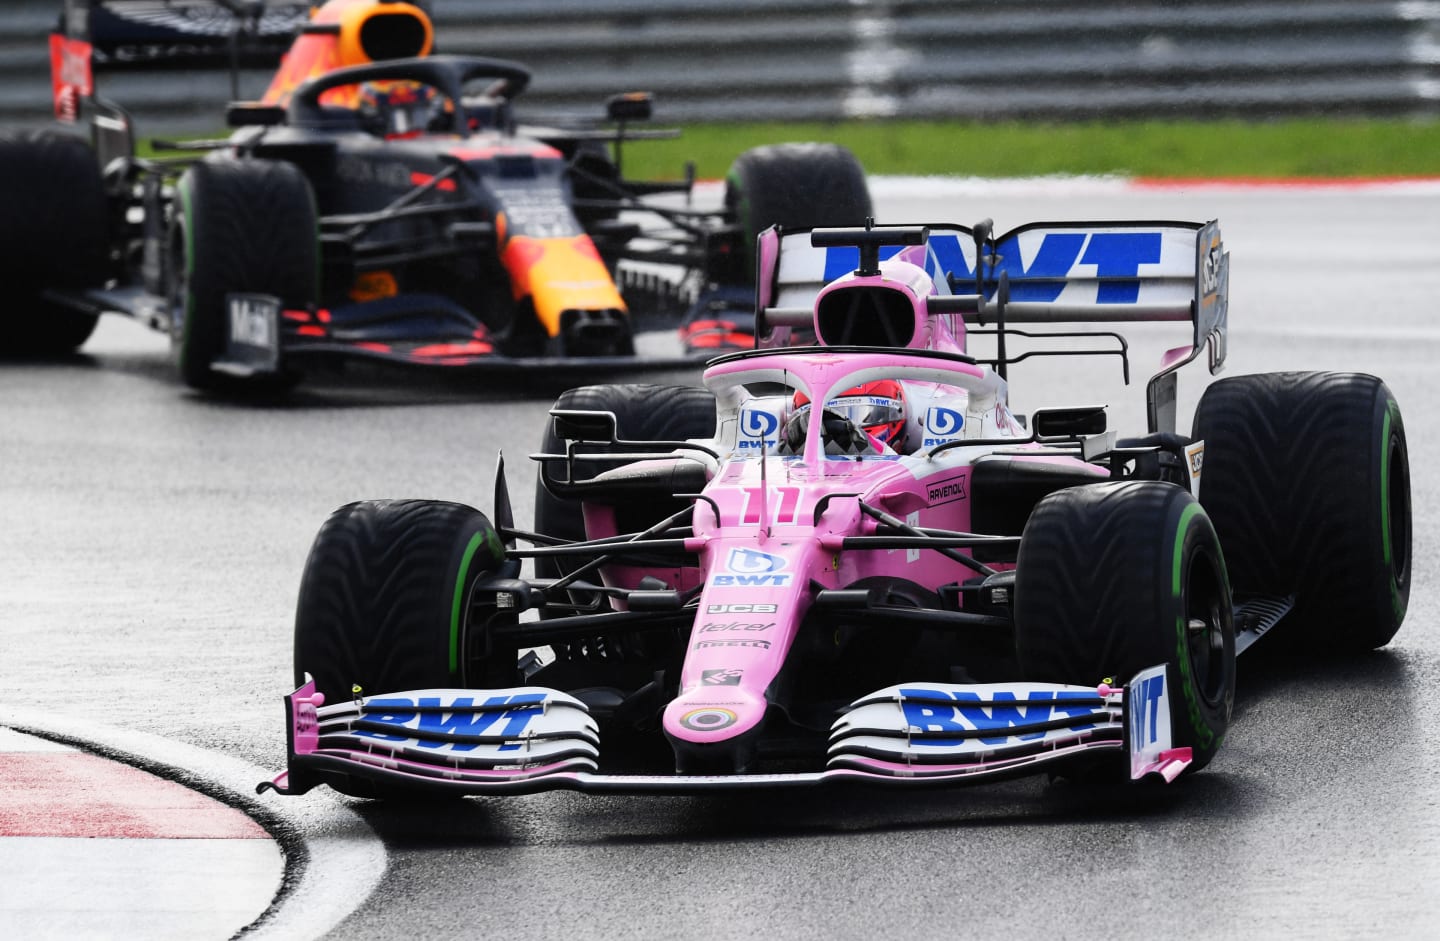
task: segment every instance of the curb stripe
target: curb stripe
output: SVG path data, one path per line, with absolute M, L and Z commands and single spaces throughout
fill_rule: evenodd
M 246 814 L 187 788 L 123 764 L 81 752 L 63 753 L 4 753 L 0 765 L 0 837 L 57 837 L 159 839 L 270 839 L 269 834 Z

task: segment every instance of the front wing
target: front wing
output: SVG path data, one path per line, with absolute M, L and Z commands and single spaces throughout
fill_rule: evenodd
M 609 774 L 597 772 L 602 745 L 597 725 L 583 702 L 565 693 L 539 686 L 492 690 L 420 690 L 378 695 L 327 706 L 311 680 L 285 698 L 288 730 L 288 769 L 256 790 L 298 795 L 340 776 L 403 788 L 465 794 L 521 794 L 552 790 L 695 793 L 718 789 L 805 787 L 839 783 L 908 786 L 965 784 L 1029 773 L 1092 754 L 1128 755 L 1131 779 L 1156 776 L 1172 782 L 1192 761 L 1191 749 L 1173 745 L 1171 676 L 1163 665 L 1139 672 L 1125 687 L 1082 687 L 1053 684 L 900 684 L 857 700 L 832 726 L 826 767 L 812 772 L 715 775 Z
M 635 333 L 635 355 L 562 356 L 558 355 L 515 356 L 504 353 L 496 337 L 466 309 L 444 297 L 412 294 L 325 310 L 285 310 L 279 298 L 262 294 L 229 294 L 224 325 L 225 349 L 212 365 L 216 371 L 244 379 L 281 372 L 285 363 L 301 365 L 307 360 L 338 359 L 379 361 L 409 366 L 475 370 L 504 371 L 560 366 L 568 370 L 667 369 L 697 365 L 714 355 L 715 350 L 682 348 L 676 329 Z M 134 286 L 115 288 L 47 292 L 48 299 L 94 315 L 112 311 L 129 315 L 158 329 L 169 329 L 161 300 Z

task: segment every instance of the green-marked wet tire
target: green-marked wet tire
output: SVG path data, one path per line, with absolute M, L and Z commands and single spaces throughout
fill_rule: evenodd
M 1166 664 L 1172 702 L 1180 705 L 1172 731 L 1175 746 L 1193 748 L 1192 772 L 1206 766 L 1218 750 L 1230 722 L 1236 680 L 1234 628 L 1225 559 L 1207 514 L 1187 490 L 1166 483 L 1127 480 L 1060 490 L 1039 501 L 1023 532 L 1017 561 L 1014 611 L 1017 655 L 1025 679 L 1092 686 L 1104 681 L 1123 684 L 1144 668 Z
M 174 218 L 169 238 L 168 290 L 175 316 L 172 326 L 172 346 L 181 378 L 193 388 L 208 389 L 234 381 L 211 368 L 226 348 L 225 299 L 230 292 L 275 295 L 289 308 L 303 308 L 318 297 L 318 263 L 317 208 L 309 182 L 295 165 L 281 161 L 246 159 L 205 161 L 193 164 L 177 182 Z M 288 377 L 265 376 L 250 381 L 254 386 L 269 389 Z
M 1218 381 L 1207 388 L 1194 416 L 1193 437 L 1206 441 L 1199 497 L 1220 535 L 1237 599 L 1248 595 L 1295 596 L 1295 628 L 1289 640 L 1320 650 L 1357 651 L 1383 647 L 1399 629 L 1409 602 L 1412 536 L 1409 463 L 1403 420 L 1395 398 L 1380 378 L 1356 373 L 1314 372 L 1245 375 Z
M 351 698 L 353 685 L 360 685 L 365 695 L 424 688 L 463 687 L 467 680 L 466 607 L 471 586 L 480 575 L 494 571 L 503 560 L 504 548 L 488 519 L 478 511 L 457 503 L 421 500 L 355 502 L 336 510 L 318 532 L 304 569 L 296 613 L 294 663 L 297 686 L 308 672 L 329 702 Z
M 484 647 L 469 635 L 467 613 L 472 585 L 482 575 L 494 571 L 504 558 L 504 547 L 486 516 L 467 506 L 437 500 L 361 501 L 337 509 L 318 532 L 306 563 L 297 604 L 294 641 L 295 682 L 298 687 L 309 673 L 329 704 L 349 700 L 356 685 L 365 696 L 405 690 L 467 687 L 474 661 L 467 653 Z M 327 780 L 336 789 L 356 797 L 404 797 L 405 791 L 350 778 Z

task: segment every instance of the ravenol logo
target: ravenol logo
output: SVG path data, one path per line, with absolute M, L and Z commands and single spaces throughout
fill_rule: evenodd
M 964 414 L 956 410 L 935 405 L 928 410 L 925 421 L 926 434 L 938 436 L 947 436 L 956 434 L 961 430 L 964 424 Z
M 755 550 L 743 548 L 732 548 L 727 558 L 726 567 L 730 572 L 741 574 L 762 574 L 776 572 L 785 568 L 787 564 L 786 559 Z

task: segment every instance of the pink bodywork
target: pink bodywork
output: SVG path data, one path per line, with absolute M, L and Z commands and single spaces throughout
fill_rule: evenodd
M 889 576 L 932 587 L 973 577 L 974 571 L 940 553 L 901 549 L 841 551 L 845 537 L 874 535 L 879 523 L 859 509 L 862 501 L 914 526 L 969 532 L 971 459 L 960 448 L 940 456 L 880 454 L 857 457 L 824 454 L 821 409 L 812 409 L 802 455 L 734 453 L 720 463 L 695 508 L 688 549 L 699 556 L 699 570 L 657 573 L 652 569 L 610 567 L 604 574 L 608 583 L 632 587 L 642 574 L 659 574 L 682 590 L 704 581 L 697 616 L 689 639 L 677 697 L 664 709 L 663 728 L 672 741 L 700 746 L 732 741 L 757 730 L 766 717 L 766 692 L 781 671 L 813 598 L 813 586 L 838 590 L 870 576 Z M 966 391 L 970 400 L 991 402 L 986 415 L 999 435 L 1025 437 L 1004 405 L 1004 384 L 987 368 L 952 357 L 807 347 L 767 356 L 730 359 L 707 368 L 703 380 L 717 394 L 723 423 L 726 401 L 736 401 L 745 383 L 772 382 L 803 391 L 812 401 L 825 401 L 858 384 L 883 378 Z M 884 263 L 879 276 L 848 275 L 828 284 L 820 294 L 866 287 L 899 291 L 910 299 L 915 319 L 911 350 L 964 353 L 964 327 L 959 316 L 930 316 L 925 303 L 935 288 L 923 268 L 923 246 Z M 606 507 L 586 506 L 587 535 L 592 539 L 614 534 L 614 516 Z M 761 239 L 762 272 L 772 269 L 774 245 Z M 1035 460 L 1057 461 L 1104 473 L 1071 458 L 1036 455 Z

